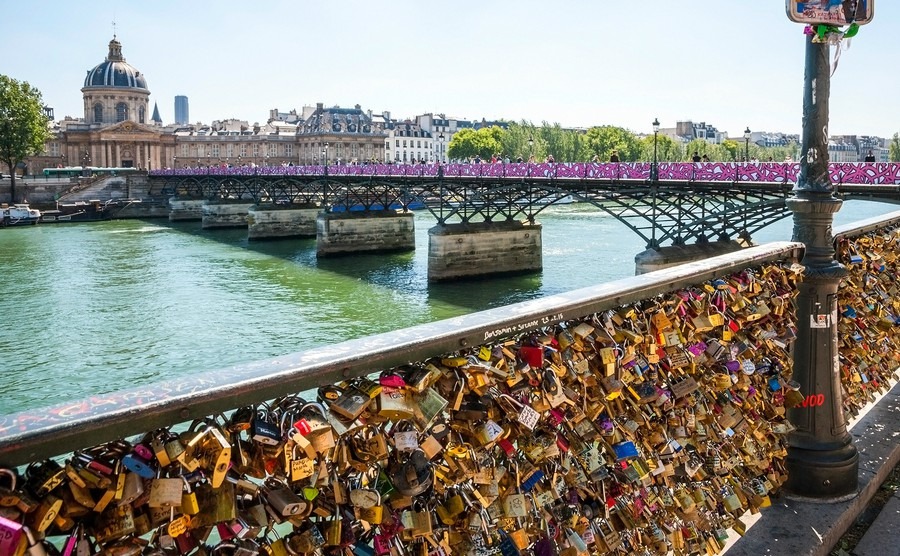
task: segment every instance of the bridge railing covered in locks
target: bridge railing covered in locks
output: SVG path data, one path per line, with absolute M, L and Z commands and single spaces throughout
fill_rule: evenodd
M 207 542 L 223 554 L 338 552 L 342 547 L 363 555 L 408 551 L 456 554 L 582 552 L 717 553 L 729 527 L 742 531 L 741 515 L 769 504 L 769 494 L 783 482 L 784 405 L 810 403 L 808 396 L 791 388 L 790 344 L 796 329 L 791 308 L 800 244 L 778 243 L 569 293 L 327 347 L 268 361 L 0 419 L 0 461 L 11 468 L 0 488 L 0 553 L 47 538 L 69 554 L 208 553 Z
M 897 370 L 900 365 L 900 285 L 898 281 L 898 254 L 900 250 L 900 211 L 835 229 L 837 259 L 847 268 L 848 274 L 843 280 L 838 291 L 838 328 L 840 367 L 843 388 L 843 401 L 845 413 L 848 417 L 854 416 L 893 380 L 898 380 Z M 808 399 L 806 403 L 818 403 L 818 400 Z

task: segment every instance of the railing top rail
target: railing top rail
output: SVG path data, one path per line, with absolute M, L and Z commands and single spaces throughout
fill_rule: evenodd
M 508 306 L 339 343 L 289 355 L 74 401 L 70 403 L 0 417 L 0 465 L 17 466 L 91 446 L 294 393 L 478 345 L 486 342 L 581 317 L 697 284 L 751 267 L 780 260 L 798 260 L 802 244 L 794 242 L 775 242 L 704 260 Z
M 900 224 L 900 211 L 896 211 L 889 213 L 872 217 L 871 218 L 835 227 L 833 233 L 836 240 L 846 237 L 848 238 L 857 237 L 876 230 L 893 226 Z

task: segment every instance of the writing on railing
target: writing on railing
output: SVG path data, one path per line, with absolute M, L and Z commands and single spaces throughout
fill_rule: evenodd
M 633 163 L 552 163 L 532 164 L 528 163 L 387 165 L 383 164 L 355 165 L 328 165 L 327 172 L 330 176 L 427 177 L 457 177 L 575 179 L 620 180 L 650 180 L 652 163 Z M 659 163 L 659 181 L 740 182 L 791 183 L 796 182 L 800 167 L 799 163 Z M 302 166 L 283 165 L 259 167 L 243 166 L 239 167 L 219 166 L 154 170 L 149 173 L 153 176 L 191 176 L 195 175 L 238 176 L 264 175 L 287 176 L 324 176 L 326 170 L 322 165 Z M 833 163 L 829 165 L 832 183 L 861 184 L 900 184 L 900 163 Z

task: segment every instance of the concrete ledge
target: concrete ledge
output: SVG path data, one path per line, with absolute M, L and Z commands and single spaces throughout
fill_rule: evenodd
M 893 388 L 886 394 L 863 416 L 850 429 L 860 456 L 859 493 L 851 499 L 833 503 L 826 503 L 781 497 L 773 500 L 772 506 L 763 510 L 744 536 L 736 541 L 727 551 L 728 556 L 790 555 L 795 556 L 826 556 L 868 504 L 880 486 L 900 460 L 900 443 L 897 438 L 900 427 L 900 386 L 894 384 Z M 881 555 L 887 555 L 882 546 Z
M 900 552 L 900 546 L 898 546 L 898 533 L 900 525 L 900 491 L 898 491 L 888 501 L 882 509 L 878 516 L 866 532 L 863 537 L 853 550 L 854 556 L 889 556 Z

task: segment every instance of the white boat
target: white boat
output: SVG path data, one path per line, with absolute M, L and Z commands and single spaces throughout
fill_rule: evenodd
M 0 226 L 36 225 L 41 218 L 41 212 L 36 209 L 32 209 L 26 204 L 21 203 L 10 206 L 4 203 L 0 207 Z

